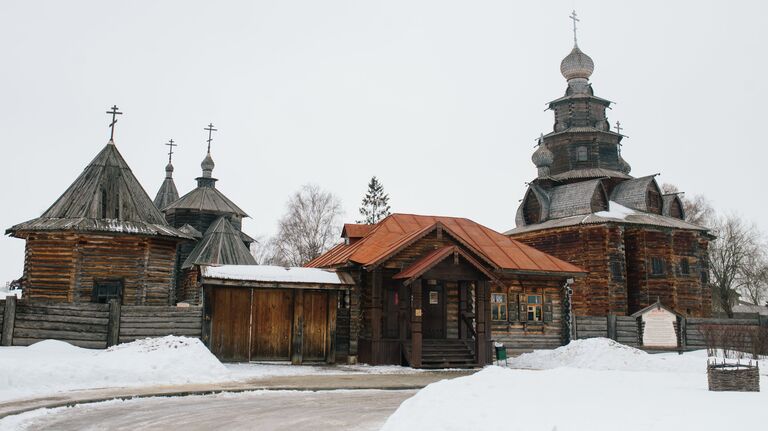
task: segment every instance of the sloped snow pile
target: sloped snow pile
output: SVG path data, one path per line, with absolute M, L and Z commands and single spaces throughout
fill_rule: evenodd
M 474 375 L 432 383 L 405 401 L 383 426 L 382 431 L 416 430 L 454 431 L 502 429 L 512 431 L 588 431 L 619 430 L 626 431 L 675 430 L 720 431 L 724 429 L 764 429 L 764 419 L 758 414 L 723 414 L 723 408 L 735 408 L 743 412 L 761 412 L 768 401 L 768 390 L 758 393 L 720 393 L 708 391 L 706 372 L 693 373 L 602 371 L 572 368 L 561 368 L 539 371 L 488 367 Z M 767 389 L 768 380 L 764 376 L 760 384 Z
M 573 341 L 566 345 L 553 350 L 539 350 L 509 359 L 509 367 L 513 368 L 534 369 L 549 369 L 565 367 L 601 370 L 645 371 L 688 372 L 703 373 L 706 369 L 706 358 L 696 354 L 679 355 L 675 354 L 650 354 L 638 349 L 618 343 L 606 338 L 593 338 Z
M 49 393 L 75 389 L 193 383 L 205 383 L 232 380 L 232 375 L 198 339 L 172 336 L 139 340 L 103 350 L 83 349 L 57 340 L 45 340 L 27 347 L 4 347 L 0 356 L 0 400 L 42 393 Z

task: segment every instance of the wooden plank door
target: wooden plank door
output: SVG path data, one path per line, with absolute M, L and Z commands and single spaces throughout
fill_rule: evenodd
M 320 291 L 303 291 L 303 330 L 302 351 L 303 361 L 325 361 L 328 342 L 328 293 Z
M 211 290 L 211 315 L 211 338 L 210 347 L 213 354 L 223 361 L 249 361 L 249 325 L 251 309 L 251 289 L 243 288 L 232 288 L 218 287 Z
M 251 360 L 290 360 L 291 335 L 293 300 L 292 292 L 288 290 L 272 290 L 254 289 L 251 318 L 252 325 L 251 336 Z
M 446 335 L 445 291 L 443 285 L 423 285 L 423 291 L 422 304 L 423 310 L 422 331 L 424 339 L 444 339 Z

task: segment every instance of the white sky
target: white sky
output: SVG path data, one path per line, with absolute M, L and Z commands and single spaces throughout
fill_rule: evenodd
M 106 109 L 116 103 L 124 113 L 117 127 L 116 144 L 152 198 L 163 180 L 168 138 L 180 144 L 174 159 L 176 184 L 183 195 L 193 187 L 205 149 L 205 125 L 212 121 L 218 129 L 212 148 L 219 188 L 253 217 L 243 225 L 249 235 L 272 235 L 289 194 L 310 181 L 340 196 L 352 222 L 370 177 L 377 174 L 390 194 L 393 211 L 468 217 L 502 232 L 514 226 L 514 212 L 535 169 L 530 160 L 535 137 L 552 129 L 553 113 L 544 111 L 545 103 L 562 95 L 566 86 L 558 65 L 572 47 L 570 12 L 575 6 L 580 17 L 579 45 L 596 63 L 592 81 L 597 95 L 618 102 L 608 116 L 612 124 L 620 120 L 628 137 L 622 152 L 637 176 L 655 173 L 689 193 L 706 195 L 719 210 L 738 212 L 768 230 L 763 171 L 768 154 L 759 125 L 766 121 L 766 55 L 768 2 L 754 1 L 530 1 L 525 3 L 506 1 L 254 1 L 250 2 L 136 1 L 0 1 L 0 127 L 5 185 L 0 196 L 2 228 L 39 216 L 68 186 L 108 140 Z M 0 237 L 0 282 L 21 276 L 23 265 L 23 240 Z

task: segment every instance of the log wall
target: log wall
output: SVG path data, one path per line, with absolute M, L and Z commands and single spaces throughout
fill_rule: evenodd
M 200 307 L 119 306 L 117 313 L 110 313 L 110 304 L 79 303 L 81 304 L 29 302 L 25 300 L 16 302 L 13 326 L 10 330 L 12 335 L 11 346 L 27 346 L 43 340 L 52 339 L 66 342 L 84 348 L 102 349 L 108 347 L 109 330 L 112 326 L 118 328 L 119 337 L 113 344 L 128 342 L 142 338 L 175 335 L 200 338 L 202 325 L 202 311 Z M 0 312 L 0 328 L 5 329 L 6 322 Z M 5 310 L 5 301 L 0 301 L 0 309 Z
M 100 279 L 118 279 L 123 281 L 123 303 L 134 305 L 168 305 L 174 302 L 174 269 L 176 253 L 176 241 L 167 239 L 129 235 L 55 233 L 31 233 L 26 239 L 24 282 L 27 298 L 32 301 L 82 303 L 92 302 L 93 284 Z

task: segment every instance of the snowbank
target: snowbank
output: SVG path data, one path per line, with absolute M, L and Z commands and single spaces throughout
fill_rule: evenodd
M 658 354 L 650 354 L 638 349 L 621 344 L 607 338 L 592 338 L 573 341 L 567 345 L 553 350 L 539 350 L 509 359 L 509 367 L 513 368 L 534 369 L 550 369 L 562 367 L 581 368 L 596 370 L 606 370 L 702 373 L 706 368 L 706 355 L 702 352 L 692 352 L 681 356 L 676 353 Z
M 82 349 L 61 341 L 47 340 L 25 347 L 3 347 L 0 356 L 0 401 L 43 393 L 51 393 L 69 390 L 90 388 L 140 386 L 168 384 L 203 383 L 232 380 L 232 375 L 198 339 L 172 336 L 140 340 L 103 350 Z
M 561 368 L 539 371 L 488 367 L 474 375 L 431 384 L 403 403 L 384 425 L 381 431 L 411 430 L 416 429 L 454 431 L 502 429 L 510 431 L 533 431 L 672 430 L 721 431 L 725 429 L 762 429 L 765 425 L 760 413 L 768 402 L 768 379 L 762 376 L 763 393 L 716 393 L 707 391 L 707 377 L 702 367 L 698 373 L 604 371 L 570 368 Z M 742 414 L 724 414 L 723 409 L 731 411 L 735 408 Z

